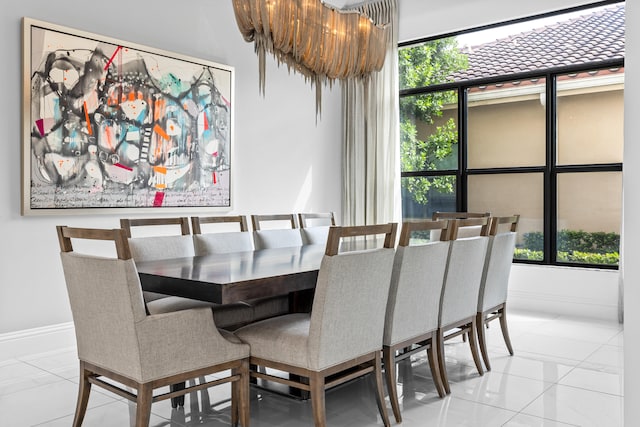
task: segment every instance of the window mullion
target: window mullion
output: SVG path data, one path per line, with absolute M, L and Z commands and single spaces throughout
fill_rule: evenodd
M 462 212 L 466 212 L 468 208 L 468 174 L 467 149 L 468 121 L 467 123 L 468 114 L 467 110 L 468 104 L 468 93 L 466 87 L 458 87 L 458 148 L 459 164 L 457 176 L 457 184 L 459 189 L 456 194 L 458 210 Z
M 557 75 L 549 73 L 546 77 L 546 147 L 546 170 L 544 178 L 545 182 L 544 189 L 545 194 L 544 199 L 545 206 L 544 211 L 544 257 L 545 263 L 555 264 L 557 260 L 557 174 L 556 170 L 557 150 Z

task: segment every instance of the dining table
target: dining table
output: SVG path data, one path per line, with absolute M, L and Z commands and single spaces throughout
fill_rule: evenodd
M 300 294 L 314 289 L 322 259 L 325 253 L 325 245 L 304 245 L 295 247 L 273 248 L 242 252 L 190 256 L 170 259 L 137 262 L 136 265 L 143 290 L 222 304 L 226 304 L 258 298 L 288 294 Z M 302 304 L 294 299 L 290 299 L 293 311 L 301 311 L 295 304 Z

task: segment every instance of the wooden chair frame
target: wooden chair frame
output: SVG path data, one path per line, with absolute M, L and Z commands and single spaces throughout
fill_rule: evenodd
M 328 237 L 325 254 L 331 256 L 338 254 L 340 246 L 340 239 L 348 237 L 355 237 L 377 235 L 384 234 L 385 236 L 383 247 L 386 248 L 394 248 L 397 230 L 397 223 L 361 226 L 332 227 Z
M 307 228 L 308 226 L 307 220 L 318 219 L 326 219 L 330 222 L 330 226 L 336 226 L 335 220 L 335 216 L 333 212 L 327 212 L 325 213 L 298 213 L 298 219 L 300 228 Z
M 249 427 L 249 359 L 241 359 L 214 365 L 179 374 L 157 379 L 146 383 L 141 383 L 111 370 L 80 360 L 79 365 L 80 370 L 79 389 L 73 427 L 81 427 L 87 408 L 92 384 L 96 385 L 136 404 L 136 427 L 145 427 L 149 425 L 152 403 L 168 399 L 184 398 L 186 394 L 218 385 L 228 383 L 232 383 L 232 398 L 231 419 L 233 426 L 240 422 L 243 427 Z M 125 260 L 132 259 L 125 229 L 102 229 L 74 228 L 63 226 L 56 226 L 61 252 L 73 252 L 72 238 L 114 241 L 118 259 Z M 205 376 L 221 372 L 231 370 L 231 375 L 220 379 L 204 380 Z M 201 383 L 182 388 L 173 386 L 197 378 Z M 170 392 L 153 396 L 154 389 L 170 386 Z M 108 378 L 126 387 L 105 381 L 101 377 Z M 127 387 L 136 391 L 132 393 Z
M 467 218 L 451 220 L 450 224 L 451 224 L 449 233 L 448 238 L 450 240 L 456 240 L 458 237 L 458 232 L 460 228 L 465 227 L 480 227 L 479 236 L 488 236 L 489 234 L 491 223 L 491 217 L 487 216 Z
M 201 226 L 202 224 L 223 223 L 238 223 L 241 231 L 243 232 L 248 231 L 248 224 L 246 216 L 242 215 L 235 216 L 213 216 L 191 217 L 191 222 L 193 234 L 202 234 Z
M 175 224 L 180 225 L 181 235 L 187 235 L 191 234 L 188 217 L 175 217 L 171 218 L 144 218 L 128 219 L 126 218 L 120 219 L 120 227 L 125 230 L 127 237 L 132 237 L 131 228 L 141 226 L 150 226 L 171 225 Z
M 260 225 L 261 221 L 289 221 L 293 230 L 299 227 L 296 220 L 296 215 L 292 213 L 293 214 L 255 214 L 251 215 L 252 226 L 255 231 L 261 230 Z
M 432 218 L 433 220 L 446 219 L 464 219 L 475 218 L 490 217 L 492 213 L 488 212 L 445 212 L 437 211 L 433 213 Z

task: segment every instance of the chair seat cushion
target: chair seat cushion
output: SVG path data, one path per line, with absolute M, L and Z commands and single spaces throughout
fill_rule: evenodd
M 218 328 L 226 328 L 253 322 L 253 309 L 250 305 L 241 302 L 230 304 L 218 304 L 192 299 L 174 296 L 158 299 L 147 303 L 147 307 L 150 315 L 172 312 L 189 309 L 203 307 L 209 307 L 212 309 L 215 323 Z
M 307 345 L 309 333 L 310 313 L 296 313 L 263 320 L 240 328 L 234 332 L 238 338 L 250 345 L 252 356 L 299 367 L 309 368 Z

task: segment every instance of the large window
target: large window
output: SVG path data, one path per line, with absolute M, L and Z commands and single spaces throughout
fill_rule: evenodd
M 521 214 L 515 259 L 521 262 L 617 268 L 621 219 L 624 69 L 624 3 L 605 2 L 594 8 L 582 9 L 474 32 L 400 45 L 399 60 L 403 215 L 405 219 L 428 218 L 436 211 L 463 211 L 490 212 L 495 215 Z

